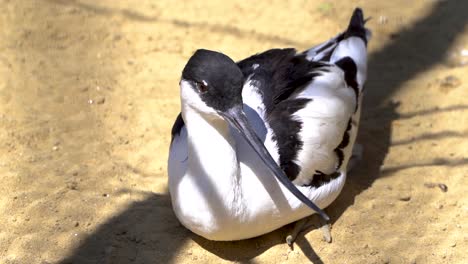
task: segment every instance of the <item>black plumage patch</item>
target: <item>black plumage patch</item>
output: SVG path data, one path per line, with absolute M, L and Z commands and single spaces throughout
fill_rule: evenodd
M 344 154 L 342 150 L 342 149 L 337 148 L 334 150 L 337 156 L 337 163 L 336 170 L 338 170 L 342 165 L 344 158 Z
M 359 94 L 358 84 L 356 80 L 357 74 L 357 68 L 356 64 L 352 58 L 348 57 L 345 57 L 334 63 L 344 71 L 345 81 L 348 87 L 351 87 L 355 93 L 356 101 L 357 103 Z
M 236 63 L 241 70 L 245 77 L 247 77 L 254 73 L 264 70 L 269 70 L 271 71 L 277 68 L 281 65 L 284 64 L 296 54 L 296 50 L 292 48 L 285 49 L 271 49 L 266 51 L 249 57 Z M 254 65 L 258 65 L 257 67 L 253 67 Z
M 302 128 L 302 124 L 300 121 L 292 119 L 292 115 L 299 110 L 305 107 L 305 105 L 311 101 L 311 99 L 293 99 L 291 100 L 286 100 L 278 103 L 269 115 L 267 121 L 274 133 L 273 140 L 276 141 L 278 147 L 280 166 L 291 181 L 296 178 L 300 171 L 300 166 L 295 163 L 294 161 L 297 157 L 298 152 L 302 149 L 303 143 L 298 136 Z
M 304 87 L 308 83 L 327 70 L 324 63 L 319 62 L 307 61 L 305 54 L 296 54 L 296 49 L 273 49 L 250 57 L 237 63 L 243 73 L 245 78 L 250 78 L 254 83 L 262 97 L 267 113 L 271 113 L 277 104 L 287 99 L 290 95 Z
M 334 150 L 337 156 L 337 160 L 338 160 L 336 168 L 338 170 L 342 165 L 344 158 L 344 156 L 343 149 L 348 146 L 350 142 L 350 138 L 349 131 L 351 130 L 352 126 L 352 119 L 349 119 L 347 127 L 343 135 L 342 141 L 340 143 Z
M 179 113 L 172 127 L 171 134 L 171 143 L 176 135 L 179 135 L 181 130 L 185 124 L 183 119 L 181 113 Z
M 323 63 L 313 62 L 307 61 L 304 56 L 295 56 L 290 60 L 289 64 L 285 69 L 274 76 L 273 82 L 278 83 L 277 89 L 274 98 L 274 103 L 277 104 L 277 103 L 287 99 L 290 95 L 306 85 L 314 79 L 314 78 L 319 76 L 325 72 L 328 72 L 328 70 Z
M 323 185 L 328 183 L 333 180 L 339 177 L 340 175 L 340 173 L 338 172 L 334 172 L 330 174 L 326 174 L 318 170 L 316 170 L 313 176 L 313 177 L 312 181 L 308 184 L 303 186 L 315 187 L 317 188 Z

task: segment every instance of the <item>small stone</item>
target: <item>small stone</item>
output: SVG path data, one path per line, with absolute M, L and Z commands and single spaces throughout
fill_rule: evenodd
M 428 188 L 433 188 L 437 186 L 438 187 L 444 192 L 447 192 L 448 191 L 448 187 L 443 183 L 435 183 L 427 182 L 423 184 L 425 185 L 424 186 Z
M 106 193 L 105 193 L 101 196 L 105 197 L 109 197 L 110 195 Z
M 400 196 L 399 199 L 401 201 L 405 201 L 406 202 L 411 200 L 411 196 L 409 195 L 403 195 L 405 196 Z
M 456 247 L 457 243 L 456 245 L 456 242 L 454 242 L 450 244 L 450 247 Z
M 451 75 L 448 75 L 441 81 L 440 86 L 445 87 L 452 87 L 454 88 L 460 85 L 461 83 L 460 79 L 455 76 Z
M 98 104 L 104 104 L 105 102 L 105 97 L 101 97 L 97 99 L 96 102 Z
M 88 104 L 93 104 L 94 102 L 94 100 L 90 99 L 88 100 Z
M 79 226 L 79 222 L 76 222 L 75 225 L 75 227 L 78 227 Z
M 53 149 L 55 151 L 56 151 L 60 148 L 57 146 L 53 146 L 52 150 Z
M 444 184 L 443 183 L 439 183 L 437 186 L 444 192 L 447 192 L 448 191 L 448 187 Z
M 446 93 L 457 87 L 461 85 L 461 83 L 460 79 L 455 76 L 451 75 L 447 75 L 439 84 L 439 87 L 442 92 Z
M 67 183 L 67 188 L 71 190 L 77 190 L 78 184 L 78 183 L 74 181 L 72 182 Z

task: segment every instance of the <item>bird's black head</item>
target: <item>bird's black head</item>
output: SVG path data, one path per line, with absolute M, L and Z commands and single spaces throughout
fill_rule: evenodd
M 181 83 L 182 94 L 185 86 L 189 85 L 196 94 L 188 95 L 192 93 L 187 91 L 186 96 L 192 97 L 197 95 L 207 106 L 218 112 L 223 112 L 237 105 L 242 105 L 242 99 L 241 95 L 244 78 L 241 71 L 234 61 L 227 56 L 218 52 L 201 49 L 195 52 L 186 65 L 183 71 Z M 195 98 L 185 100 L 189 103 L 197 104 Z

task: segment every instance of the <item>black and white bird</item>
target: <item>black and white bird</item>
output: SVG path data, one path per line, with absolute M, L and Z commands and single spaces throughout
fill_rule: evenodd
M 181 111 L 173 126 L 168 165 L 169 189 L 175 214 L 182 224 L 195 233 L 208 239 L 225 241 L 245 239 L 261 235 L 308 216 L 316 212 L 328 221 L 328 216 L 321 210 L 334 201 L 343 188 L 359 122 L 362 93 L 367 71 L 367 42 L 371 33 L 365 28 L 362 10 L 356 7 L 347 30 L 328 41 L 298 54 L 295 49 L 273 49 L 252 56 L 237 63 L 222 53 L 206 50 L 197 50 L 185 65 L 180 83 Z

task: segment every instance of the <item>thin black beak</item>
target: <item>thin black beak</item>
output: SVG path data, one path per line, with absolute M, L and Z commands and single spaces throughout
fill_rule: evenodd
M 238 130 L 274 175 L 292 194 L 309 207 L 320 215 L 325 221 L 329 221 L 327 214 L 311 201 L 302 193 L 296 187 L 287 177 L 271 156 L 268 151 L 253 130 L 249 124 L 241 106 L 236 106 L 224 112 L 219 113 L 234 127 Z

